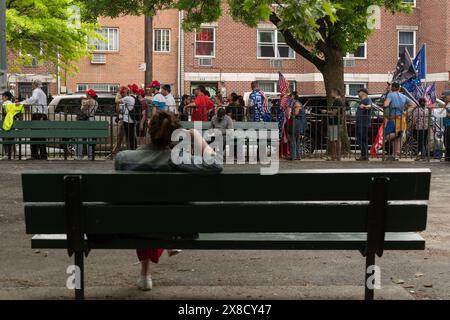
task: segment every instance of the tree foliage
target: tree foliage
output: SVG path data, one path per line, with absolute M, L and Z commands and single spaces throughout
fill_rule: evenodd
M 90 49 L 89 38 L 101 38 L 96 32 L 97 24 L 93 21 L 87 21 L 82 18 L 87 16 L 85 6 L 82 2 L 71 0 L 6 0 L 7 43 L 8 49 L 13 53 L 15 58 L 10 63 L 10 67 L 14 70 L 19 70 L 24 65 L 28 65 L 33 58 L 54 66 L 60 65 L 61 71 L 66 71 L 71 74 L 77 71 L 76 64 L 72 63 L 87 55 Z
M 411 10 L 411 6 L 400 0 L 242 0 L 226 0 L 229 13 L 235 21 L 254 27 L 261 21 L 270 21 L 275 24 L 285 37 L 291 47 L 321 70 L 323 65 L 327 63 L 327 59 L 331 54 L 343 56 L 347 53 L 356 50 L 360 43 L 366 41 L 372 30 L 368 22 L 371 18 L 373 5 L 394 13 L 399 12 L 407 12 Z M 108 0 L 83 0 L 89 10 L 92 19 L 100 15 L 116 17 L 122 14 L 131 15 L 153 15 L 157 10 L 174 8 L 185 11 L 184 29 L 191 30 L 205 22 L 213 22 L 220 18 L 223 12 L 225 1 L 217 0 L 132 0 L 128 1 Z

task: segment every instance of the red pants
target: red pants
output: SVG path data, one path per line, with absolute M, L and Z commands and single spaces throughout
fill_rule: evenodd
M 140 261 L 150 260 L 154 263 L 158 263 L 160 258 L 163 253 L 164 250 L 162 249 L 138 249 L 137 251 L 136 249 L 137 255 Z

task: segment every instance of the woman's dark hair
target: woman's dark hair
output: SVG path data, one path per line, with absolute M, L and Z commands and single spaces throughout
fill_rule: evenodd
M 240 106 L 244 107 L 245 106 L 245 102 L 243 96 L 238 96 L 237 101 L 238 102 Z
M 427 102 L 428 101 L 424 98 L 420 98 L 418 101 L 420 106 L 426 106 Z
M 171 142 L 172 135 L 174 131 L 181 128 L 181 124 L 175 114 L 164 111 L 157 111 L 151 119 L 150 122 L 150 126 L 149 130 L 151 139 L 151 143 L 157 147 L 162 149 L 170 145 L 172 141 Z

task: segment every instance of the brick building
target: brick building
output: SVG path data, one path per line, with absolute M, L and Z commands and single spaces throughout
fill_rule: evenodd
M 80 63 L 80 73 L 73 77 L 68 78 L 65 84 L 68 92 L 84 91 L 91 88 L 101 91 L 115 91 L 119 85 L 124 85 L 136 83 L 143 87 L 145 83 L 145 36 L 144 17 L 126 16 L 116 19 L 102 18 L 98 21 L 102 27 L 101 34 L 108 39 L 107 43 L 99 42 L 95 43 L 96 48 L 91 59 L 83 59 Z M 175 10 L 166 10 L 158 13 L 153 19 L 153 73 L 160 82 L 171 85 L 177 95 L 179 85 L 178 80 L 179 58 L 179 12 Z
M 199 84 L 204 84 L 213 92 L 221 92 L 227 95 L 234 91 L 240 94 L 250 91 L 250 81 L 259 80 L 263 91 L 277 92 L 278 71 L 282 72 L 291 83 L 291 88 L 303 94 L 324 93 L 323 76 L 314 66 L 284 44 L 281 36 L 271 23 L 260 23 L 255 30 L 235 22 L 226 14 L 217 22 L 203 25 L 197 32 L 184 33 L 181 29 L 182 14 L 175 10 L 161 11 L 153 18 L 153 78 L 172 86 L 175 95 L 188 93 Z M 450 48 L 446 44 L 450 34 L 450 2 L 445 0 L 404 0 L 415 4 L 413 14 L 393 14 L 383 11 L 376 13 L 377 21 L 374 32 L 366 42 L 356 52 L 345 59 L 345 78 L 347 94 L 355 94 L 360 87 L 368 87 L 371 92 L 382 92 L 395 67 L 399 51 L 406 47 L 414 57 L 423 43 L 427 44 L 428 82 L 437 82 L 438 91 L 449 88 Z M 63 92 L 74 92 L 92 88 L 102 91 L 115 91 L 118 85 L 133 83 L 144 85 L 144 40 L 144 17 L 126 17 L 114 19 L 101 18 L 99 22 L 102 26 L 101 33 L 108 39 L 107 43 L 97 43 L 92 59 L 87 58 L 79 63 L 80 73 L 61 82 L 60 87 Z M 50 80 L 51 88 L 55 89 L 56 80 Z
M 225 15 L 216 23 L 208 25 L 196 33 L 187 34 L 185 44 L 185 90 L 188 91 L 198 83 L 204 83 L 211 87 L 228 93 L 234 91 L 242 93 L 250 90 L 250 81 L 259 80 L 262 89 L 268 92 L 277 91 L 278 70 L 282 72 L 291 83 L 291 86 L 303 94 L 324 93 L 323 76 L 312 64 L 293 52 L 284 44 L 281 36 L 270 23 L 260 23 L 255 30 L 232 21 L 231 17 Z M 450 49 L 447 45 L 447 40 L 450 36 L 450 2 L 443 0 L 409 0 L 415 7 L 412 14 L 392 14 L 383 10 L 376 13 L 377 21 L 374 31 L 366 43 L 362 44 L 359 49 L 345 60 L 345 78 L 347 94 L 355 94 L 360 87 L 368 87 L 371 92 L 382 92 L 393 76 L 389 73 L 394 70 L 399 52 L 407 47 L 413 58 L 423 43 L 427 43 L 428 76 L 426 81 L 437 82 L 439 92 L 449 87 Z M 214 47 L 205 56 L 203 39 L 209 39 Z

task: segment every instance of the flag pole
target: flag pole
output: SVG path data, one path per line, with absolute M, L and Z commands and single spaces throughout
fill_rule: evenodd
M 424 79 L 426 82 L 427 78 L 426 80 L 428 72 L 427 67 L 427 60 L 428 54 L 427 49 L 428 51 L 427 47 L 427 43 L 424 43 L 424 47 L 425 57 L 424 61 L 425 67 L 425 79 Z

